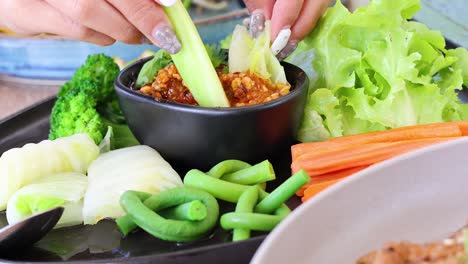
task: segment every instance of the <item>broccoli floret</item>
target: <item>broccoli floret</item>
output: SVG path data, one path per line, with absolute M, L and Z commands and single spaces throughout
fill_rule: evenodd
M 129 146 L 139 144 L 126 124 L 117 99 L 113 86 L 114 81 L 119 71 L 118 66 L 113 62 L 112 58 L 108 57 L 103 54 L 88 55 L 88 57 L 84 65 L 77 70 L 71 80 L 63 85 L 59 92 L 50 117 L 50 125 L 49 138 L 52 139 L 68 136 L 78 133 L 86 133 L 98 144 L 102 141 L 110 125 L 113 129 L 113 136 L 112 140 L 115 148 Z

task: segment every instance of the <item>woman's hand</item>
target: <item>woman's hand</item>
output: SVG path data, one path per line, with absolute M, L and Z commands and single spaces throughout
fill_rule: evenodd
M 29 36 L 44 33 L 52 34 L 68 38 L 94 43 L 100 45 L 110 45 L 117 41 L 130 44 L 135 44 L 151 42 L 171 53 L 176 53 L 182 47 L 160 5 L 170 6 L 174 4 L 177 0 L 0 0 L 0 26 L 2 25 L 18 34 Z
M 272 30 L 272 39 L 276 39 L 280 31 L 284 30 L 286 36 L 290 34 L 288 43 L 285 47 L 278 51 L 277 57 L 281 60 L 287 57 L 297 46 L 298 42 L 304 38 L 314 27 L 321 16 L 325 11 L 327 7 L 331 4 L 332 0 L 244 0 L 251 15 L 250 22 L 250 30 L 255 37 L 263 30 L 265 20 L 271 20 Z

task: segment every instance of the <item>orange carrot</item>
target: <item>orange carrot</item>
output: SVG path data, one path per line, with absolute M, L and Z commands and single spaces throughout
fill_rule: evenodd
M 304 196 L 301 198 L 302 202 L 304 202 L 317 194 L 328 187 L 342 180 L 343 179 L 336 179 L 338 180 L 333 180 L 320 183 L 309 186 L 304 192 Z
M 358 166 L 360 167 L 355 167 L 347 169 L 336 171 L 329 173 L 312 177 L 310 181 L 300 188 L 296 193 L 297 196 L 303 196 L 305 191 L 309 186 L 325 182 L 344 178 L 353 174 L 359 171 L 368 167 L 369 166 Z
M 459 138 L 461 137 L 448 137 L 446 138 L 436 138 L 409 140 L 387 143 L 372 143 L 360 145 L 354 145 L 346 148 L 320 153 L 310 153 L 304 154 L 292 162 L 291 166 L 293 173 L 303 169 L 311 176 L 315 176 L 349 168 L 360 166 L 367 166 L 396 156 L 405 153 L 427 146 Z
M 468 121 L 458 121 L 456 122 L 448 122 L 427 124 L 411 126 L 401 127 L 393 129 L 381 131 L 365 133 L 347 136 L 333 138 L 326 141 L 316 142 L 300 143 L 292 146 L 291 149 L 293 160 L 306 153 L 326 151 L 330 149 L 334 149 L 348 145 L 352 145 L 370 143 L 378 143 L 402 141 L 418 139 L 452 137 L 457 137 L 465 135 L 468 135 Z
M 463 136 L 468 136 L 468 121 L 460 121 L 456 122 L 458 123 L 460 129 Z

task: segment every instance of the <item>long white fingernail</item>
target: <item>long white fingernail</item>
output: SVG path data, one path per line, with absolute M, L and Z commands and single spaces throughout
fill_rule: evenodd
M 271 46 L 271 49 L 275 56 L 276 55 L 288 44 L 289 39 L 291 35 L 291 31 L 290 28 L 285 28 L 281 30 Z
M 160 3 L 165 6 L 171 6 L 175 4 L 177 4 L 175 3 L 179 0 L 160 0 Z
M 153 30 L 152 34 L 157 43 L 161 48 L 165 50 L 171 54 L 174 54 L 181 50 L 181 44 L 173 30 L 167 26 L 163 24 L 160 25 L 156 26 Z
M 281 50 L 277 56 L 278 60 L 281 61 L 285 59 L 296 49 L 298 45 L 298 41 L 289 41 L 287 45 Z
M 260 10 L 257 10 L 253 11 L 250 20 L 250 29 L 252 37 L 255 38 L 259 36 L 263 31 L 265 27 L 265 16 L 262 10 L 258 9 Z

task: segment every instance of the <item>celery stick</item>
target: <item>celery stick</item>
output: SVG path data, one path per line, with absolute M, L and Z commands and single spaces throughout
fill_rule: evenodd
M 174 30 L 182 45 L 182 49 L 178 53 L 171 55 L 174 63 L 186 85 L 200 106 L 207 107 L 229 107 L 229 102 L 216 72 L 212 64 L 199 34 L 192 20 L 183 3 L 179 0 L 175 5 L 168 7 L 164 7 L 165 12 L 174 27 Z

